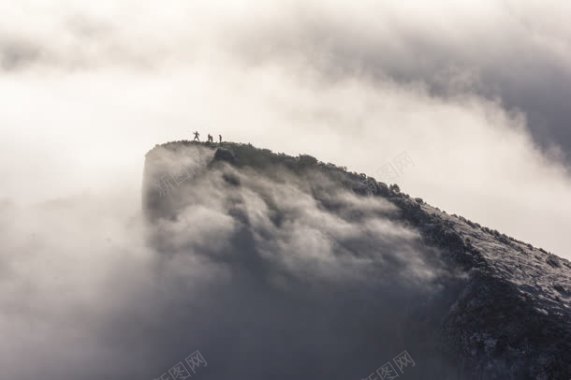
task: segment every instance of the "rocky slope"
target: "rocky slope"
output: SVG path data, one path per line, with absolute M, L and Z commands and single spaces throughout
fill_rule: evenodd
M 194 320 L 186 338 L 195 341 L 214 362 L 200 376 L 205 379 L 348 379 L 352 378 L 387 379 L 399 377 L 413 379 L 571 379 L 571 262 L 455 215 L 451 215 L 363 174 L 352 173 L 309 156 L 292 157 L 241 144 L 203 144 L 181 141 L 156 146 L 146 156 L 143 197 L 150 242 L 166 261 L 188 256 L 224 271 L 214 290 L 206 290 L 203 296 L 219 300 L 215 303 L 196 303 L 205 317 Z M 397 356 L 405 350 L 412 358 L 401 368 Z

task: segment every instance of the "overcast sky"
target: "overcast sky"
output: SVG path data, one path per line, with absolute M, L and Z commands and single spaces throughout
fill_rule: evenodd
M 194 130 L 283 152 L 292 154 L 305 153 L 383 179 L 383 167 L 404 151 L 414 163 L 393 180 L 405 191 L 447 210 L 571 258 L 571 240 L 567 237 L 571 219 L 571 183 L 568 169 L 571 161 L 571 40 L 571 3 L 557 0 L 435 1 L 428 2 L 367 0 L 357 2 L 333 0 L 229 1 L 172 0 L 160 2 L 127 0 L 76 1 L 0 0 L 0 200 L 25 204 L 81 197 L 100 199 L 103 194 L 126 200 L 134 210 L 138 207 L 144 153 L 157 143 L 191 138 Z

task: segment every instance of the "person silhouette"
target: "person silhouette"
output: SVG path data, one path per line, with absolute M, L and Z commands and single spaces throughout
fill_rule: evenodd
M 196 131 L 192 133 L 194 133 L 194 140 L 192 141 L 200 141 L 199 136 L 199 132 Z
M 222 142 L 222 137 L 219 133 L 219 144 L 223 143 Z
M 213 143 L 213 136 L 209 134 L 208 135 L 208 141 L 209 143 Z

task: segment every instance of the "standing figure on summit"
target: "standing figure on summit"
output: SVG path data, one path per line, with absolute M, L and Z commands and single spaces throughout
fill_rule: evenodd
M 209 134 L 208 135 L 208 141 L 209 143 L 213 143 L 213 136 Z
M 192 141 L 200 141 L 199 137 L 199 133 L 196 131 L 192 133 L 194 133 L 194 140 Z
M 223 143 L 222 142 L 222 137 L 219 133 L 219 144 Z

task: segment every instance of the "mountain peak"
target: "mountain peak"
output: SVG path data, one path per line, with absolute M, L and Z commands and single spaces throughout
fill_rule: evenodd
M 416 355 L 419 371 L 407 373 L 408 378 L 471 378 L 568 379 L 571 374 L 571 262 L 456 215 L 451 215 L 382 182 L 306 155 L 294 157 L 245 144 L 230 143 L 214 144 L 179 141 L 156 146 L 146 157 L 143 201 L 153 245 L 167 256 L 194 255 L 212 263 L 222 263 L 237 285 L 239 297 L 260 296 L 251 306 L 262 325 L 267 323 L 290 333 L 280 337 L 287 342 L 277 351 L 263 326 L 250 327 L 258 340 L 251 349 L 252 355 L 269 354 L 273 359 L 258 364 L 270 373 L 285 373 L 278 359 L 301 352 L 314 357 L 315 363 L 301 366 L 280 378 L 307 378 L 316 374 L 314 366 L 331 368 L 327 378 L 338 378 L 341 373 L 355 377 L 378 357 L 389 356 L 404 346 Z M 309 336 L 316 339 L 335 339 L 339 347 L 307 352 L 298 345 Z M 263 302 L 296 311 L 295 321 L 276 317 Z M 223 374 L 238 373 L 240 378 L 257 378 L 249 368 L 220 369 Z M 358 357 L 344 369 L 339 368 L 338 359 L 348 354 Z M 207 243 L 190 231 L 198 228 L 214 240 Z M 332 326 L 353 325 L 353 335 L 341 333 Z M 203 343 L 220 353 L 226 351 L 206 338 Z M 369 312 L 347 312 L 342 305 L 350 305 L 358 310 L 369 308 Z M 323 316 L 315 308 L 320 304 L 333 314 Z M 298 326 L 322 326 L 318 333 Z

